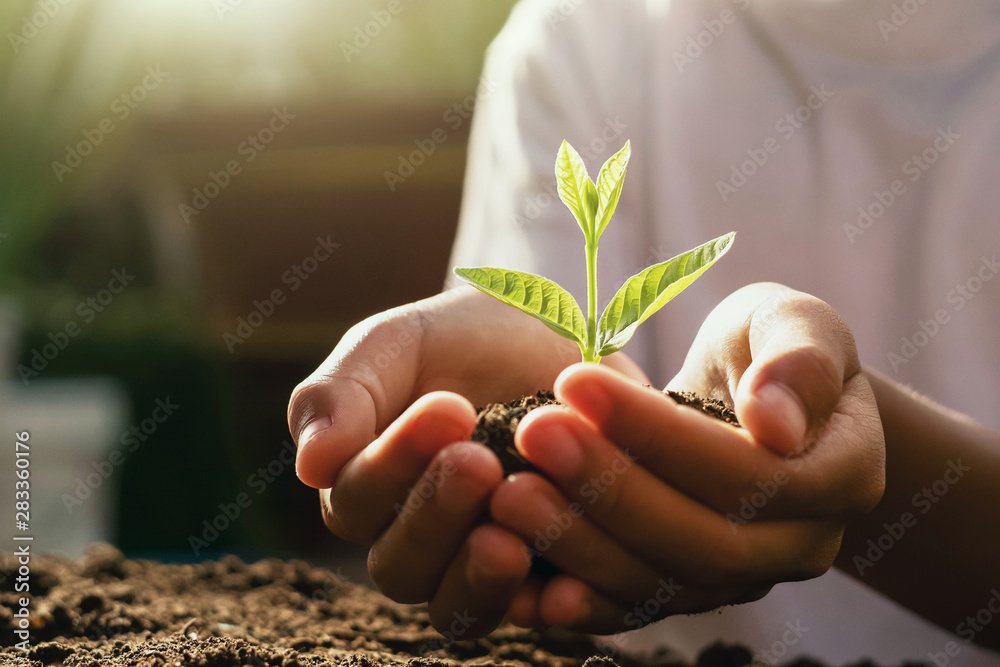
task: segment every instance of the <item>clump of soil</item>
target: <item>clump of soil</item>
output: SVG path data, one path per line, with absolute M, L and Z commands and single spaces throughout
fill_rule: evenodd
M 702 397 L 692 392 L 686 391 L 677 392 L 672 390 L 667 390 L 663 392 L 679 404 L 689 406 L 700 410 L 720 420 L 735 426 L 740 426 L 739 422 L 733 409 L 720 400 L 716 399 Z
M 546 390 L 537 392 L 534 396 L 526 396 L 504 403 L 491 403 L 478 411 L 478 418 L 471 439 L 486 445 L 497 455 L 503 467 L 505 475 L 525 471 L 538 471 L 515 447 L 514 434 L 521 420 L 531 411 L 539 407 L 558 403 L 553 393 Z
M 504 625 L 485 639 L 458 641 L 441 636 L 431 627 L 425 607 L 395 604 L 377 593 L 301 561 L 264 560 L 248 565 L 232 555 L 217 561 L 183 565 L 161 564 L 144 560 L 128 560 L 110 545 L 95 545 L 81 558 L 73 561 L 57 556 L 36 556 L 31 558 L 31 648 L 26 654 L 13 646 L 16 641 L 14 612 L 23 593 L 13 591 L 18 564 L 10 552 L 0 555 L 0 648 L 0 664 L 27 667 L 55 664 L 70 667 L 224 667 L 249 665 L 256 667 L 377 667 L 386 665 L 414 667 L 460 666 L 567 667 L 585 664 L 589 667 L 638 667 L 642 665 L 684 665 L 663 652 L 647 663 L 619 653 L 611 659 L 588 637 L 566 633 L 529 631 Z M 716 659 L 711 665 L 745 665 L 746 649 L 709 647 Z
M 471 438 L 488 446 L 499 458 L 505 474 L 527 471 L 538 472 L 536 468 L 517 451 L 514 441 L 514 434 L 521 420 L 531 411 L 541 406 L 559 404 L 551 390 L 538 391 L 534 396 L 526 396 L 504 403 L 491 403 L 478 411 L 478 419 Z M 689 406 L 727 423 L 739 426 L 735 412 L 721 400 L 701 397 L 693 392 L 667 390 L 662 392 L 679 404 Z

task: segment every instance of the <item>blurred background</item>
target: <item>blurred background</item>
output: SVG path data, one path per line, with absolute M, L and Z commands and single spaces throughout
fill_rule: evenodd
M 5 0 L 0 7 L 0 309 L 0 467 L 4 526 L 12 509 L 14 433 L 30 432 L 32 532 L 37 550 L 78 555 L 91 540 L 109 540 L 130 556 L 191 561 L 233 552 L 247 558 L 270 555 L 325 561 L 346 549 L 321 524 L 315 492 L 298 482 L 291 465 L 285 410 L 291 389 L 321 361 L 348 327 L 372 313 L 439 292 L 457 219 L 469 122 L 485 48 L 504 22 L 514 0 L 337 0 Z

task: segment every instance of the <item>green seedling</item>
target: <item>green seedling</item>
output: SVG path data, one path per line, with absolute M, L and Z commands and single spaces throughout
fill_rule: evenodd
M 588 309 L 586 318 L 571 294 L 554 282 L 538 275 L 497 268 L 482 267 L 453 269 L 457 276 L 480 290 L 536 318 L 558 334 L 577 343 L 585 361 L 597 363 L 603 357 L 618 351 L 630 340 L 638 326 L 681 292 L 730 249 L 736 233 L 731 232 L 664 262 L 649 267 L 625 281 L 597 321 L 597 259 L 598 241 L 610 221 L 619 199 L 630 154 L 630 142 L 604 164 L 595 184 L 576 150 L 564 140 L 558 152 L 555 169 L 559 197 L 573 214 L 585 236 L 586 261 L 588 284 Z

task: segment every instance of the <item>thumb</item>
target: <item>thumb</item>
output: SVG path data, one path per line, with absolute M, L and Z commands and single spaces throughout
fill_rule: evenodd
M 342 468 L 398 416 L 409 403 L 414 392 L 418 369 L 421 334 L 419 320 L 408 307 L 401 307 L 370 318 L 351 328 L 340 341 L 330 355 L 311 376 L 297 386 L 291 396 L 287 414 L 289 429 L 297 445 L 296 470 L 301 481 L 316 488 L 329 488 L 334 484 Z
M 756 439 L 779 455 L 802 451 L 831 416 L 840 399 L 846 379 L 861 371 L 852 334 L 833 308 L 821 300 L 803 293 L 787 290 L 760 304 L 751 315 L 748 332 L 751 362 L 740 378 L 734 397 L 735 409 L 740 421 Z

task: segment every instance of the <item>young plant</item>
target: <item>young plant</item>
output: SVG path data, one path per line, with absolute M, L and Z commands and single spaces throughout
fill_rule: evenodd
M 637 327 L 689 285 L 730 249 L 735 233 L 731 232 L 664 262 L 649 267 L 627 280 L 610 302 L 598 321 L 596 262 L 599 239 L 609 222 L 618 202 L 630 154 L 630 142 L 604 164 L 595 183 L 591 179 L 579 154 L 564 140 L 558 152 L 555 168 L 558 194 L 577 220 L 585 238 L 588 291 L 588 309 L 586 318 L 572 295 L 553 281 L 533 274 L 489 267 L 455 268 L 456 276 L 480 290 L 538 319 L 555 332 L 579 344 L 585 362 L 594 362 L 621 349 L 632 337 Z

